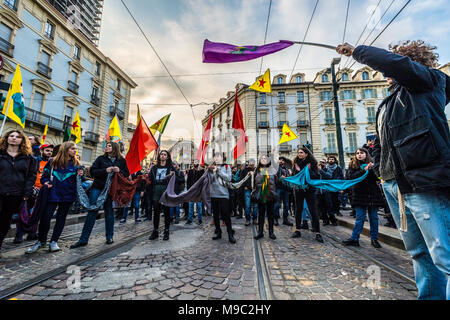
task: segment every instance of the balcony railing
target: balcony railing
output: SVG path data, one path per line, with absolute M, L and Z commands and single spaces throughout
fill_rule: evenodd
M 38 65 L 37 72 L 49 78 L 51 78 L 52 69 L 46 65 L 41 62 L 38 62 Z
M 297 127 L 307 127 L 309 126 L 309 122 L 306 120 L 298 120 L 297 123 Z
M 80 85 L 78 85 L 74 82 L 69 80 L 68 83 L 68 90 L 75 94 L 78 94 L 79 86 Z
M 42 113 L 29 108 L 26 108 L 26 120 L 27 120 L 33 123 L 41 125 L 46 125 L 48 124 L 50 129 L 51 128 L 62 132 L 64 132 L 65 123 L 61 120 Z
M 376 121 L 376 117 L 368 117 L 368 123 L 375 123 Z
M 332 118 L 325 118 L 325 124 L 327 125 L 331 125 L 335 123 L 334 119 Z
M 109 111 L 111 115 L 117 115 L 120 120 L 124 119 L 125 117 L 125 112 L 119 109 L 118 107 L 114 106 L 110 106 L 110 107 Z
M 290 145 L 280 145 L 279 147 L 279 151 L 282 152 L 291 152 L 292 150 L 292 146 Z
M 335 147 L 327 147 L 323 149 L 323 153 L 326 154 L 338 154 L 337 148 Z
M 352 117 L 353 118 L 346 118 L 346 123 L 349 124 L 356 124 L 356 118 Z
M 0 37 L 0 51 L 1 51 L 12 57 L 13 55 L 14 48 L 15 46 L 10 43 L 6 40 Z
M 100 135 L 93 132 L 87 131 L 85 134 L 85 141 L 87 141 L 95 144 L 99 143 L 100 139 Z
M 98 96 L 92 95 L 91 96 L 91 103 L 96 106 L 99 106 L 100 104 L 100 98 Z
M 269 123 L 266 121 L 262 121 L 264 122 L 259 122 L 258 127 L 261 128 L 269 128 Z
M 283 124 L 287 124 L 287 121 L 279 121 L 278 123 L 278 127 L 281 128 L 285 125 Z

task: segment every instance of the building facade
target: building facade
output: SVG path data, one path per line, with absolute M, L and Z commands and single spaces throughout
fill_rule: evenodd
M 0 17 L 0 53 L 6 62 L 0 73 L 0 81 L 11 82 L 17 64 L 21 66 L 26 112 L 26 122 L 25 133 L 42 136 L 45 125 L 50 125 L 46 142 L 57 145 L 62 142 L 64 129 L 72 124 L 75 114 L 79 111 L 83 138 L 79 145 L 79 150 L 84 164 L 89 165 L 102 153 L 104 137 L 114 115 L 118 116 L 123 135 L 127 132 L 128 119 L 131 91 L 137 84 L 78 30 L 46 0 L 1 0 Z M 20 127 L 8 120 L 6 124 L 6 130 Z
M 177 142 L 168 150 L 170 153 L 173 161 L 176 161 L 180 166 L 180 170 L 188 170 L 195 159 L 196 154 L 196 150 L 194 142 L 189 140 L 185 140 L 180 138 L 181 139 Z
M 317 73 L 313 81 L 306 81 L 304 73 L 294 74 L 289 80 L 283 73 L 273 77 L 271 94 L 258 93 L 241 84 L 236 86 L 243 113 L 245 126 L 249 141 L 247 145 L 246 154 L 238 159 L 238 163 L 242 163 L 252 158 L 256 159 L 263 154 L 292 158 L 296 155 L 298 148 L 304 145 L 310 145 L 314 154 L 318 159 L 331 155 L 338 156 L 335 113 L 331 69 L 324 69 Z M 375 123 L 378 106 L 389 95 L 387 82 L 383 75 L 366 66 L 358 70 L 343 69 L 336 73 L 339 86 L 338 95 L 345 162 L 348 163 L 358 147 L 362 147 L 376 131 Z M 204 129 L 212 115 L 212 126 L 211 141 L 208 151 L 208 159 L 212 159 L 214 152 L 222 153 L 232 160 L 232 152 L 237 140 L 236 134 L 230 129 L 233 113 L 235 92 L 228 92 L 226 97 L 222 99 L 210 109 L 202 122 Z M 278 143 L 282 134 L 282 128 L 285 123 L 297 134 L 298 139 L 279 146 Z M 450 68 L 448 63 L 440 69 L 448 73 Z M 448 106 L 446 118 L 450 118 Z

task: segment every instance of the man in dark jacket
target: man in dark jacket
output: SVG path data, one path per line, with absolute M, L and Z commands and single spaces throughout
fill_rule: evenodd
M 252 219 L 254 225 L 257 225 L 258 206 L 257 203 L 253 203 L 251 200 L 252 184 L 253 176 L 244 183 L 242 187 L 244 191 L 245 212 L 246 220 L 245 226 L 250 226 L 251 220 Z M 250 158 L 248 166 L 240 173 L 240 181 L 244 179 L 250 172 L 254 172 L 256 168 L 256 161 Z
M 283 204 L 283 224 L 289 226 L 293 226 L 293 223 L 289 221 L 289 195 L 290 191 L 288 186 L 283 185 L 282 179 L 289 177 L 290 175 L 289 171 L 286 166 L 286 162 L 287 162 L 285 157 L 279 157 L 279 166 L 277 174 L 277 178 L 278 184 L 277 186 L 278 200 L 275 204 L 274 215 L 274 222 L 276 227 L 279 224 L 277 220 L 281 217 L 279 212 L 281 203 Z
M 327 202 L 326 208 L 327 214 L 324 216 L 328 219 L 324 219 L 324 225 L 329 225 L 329 219 L 332 223 L 335 227 L 337 224 L 335 217 L 336 215 L 341 216 L 343 215 L 340 213 L 339 196 L 339 192 L 326 192 L 325 195 Z M 326 170 L 331 175 L 330 180 L 342 180 L 344 177 L 342 169 L 338 166 L 337 159 L 335 156 L 328 156 Z
M 377 134 L 374 150 L 374 168 L 377 175 L 382 178 L 384 191 L 395 221 L 400 230 L 406 248 L 413 258 L 416 279 L 420 299 L 450 299 L 450 133 L 444 107 L 450 102 L 450 78 L 436 68 L 438 56 L 432 52 L 436 47 L 431 47 L 420 41 L 407 42 L 391 47 L 392 52 L 377 48 L 365 46 L 354 48 L 348 44 L 338 45 L 337 52 L 352 57 L 357 61 L 383 73 L 391 85 L 391 93 L 380 106 L 377 115 Z
M 187 188 L 188 190 L 204 175 L 205 171 L 204 169 L 200 167 L 200 163 L 198 159 L 194 160 L 193 168 L 192 168 L 188 171 L 187 178 Z M 194 203 L 195 202 L 190 202 L 189 204 L 189 208 L 188 219 L 186 224 L 192 224 L 194 216 L 194 206 L 198 207 L 197 208 L 198 223 L 202 225 L 202 220 L 203 206 L 202 202 Z

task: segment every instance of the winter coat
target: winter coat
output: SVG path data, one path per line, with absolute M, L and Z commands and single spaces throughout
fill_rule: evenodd
M 162 195 L 165 191 L 170 180 L 171 179 L 170 172 L 174 172 L 176 171 L 173 165 L 168 165 L 164 166 L 158 165 L 154 165 L 149 174 L 149 179 L 151 183 L 152 196 L 154 201 L 159 201 Z
M 106 171 L 107 168 L 116 166 L 120 169 L 120 173 L 125 177 L 128 178 L 130 175 L 125 158 L 117 159 L 113 162 L 108 156 L 102 155 L 97 158 L 92 166 L 91 165 L 90 172 L 91 176 L 94 177 L 93 188 L 103 190 L 106 184 L 108 174 Z
M 269 170 L 269 182 L 270 192 L 269 201 L 274 201 L 275 203 L 278 199 L 277 190 L 277 184 L 279 183 L 279 179 L 277 173 L 275 172 L 270 172 L 270 167 Z M 254 180 L 255 187 L 255 191 L 260 194 L 261 194 L 263 181 L 264 181 L 264 177 L 266 173 L 266 169 L 265 168 L 261 168 L 255 175 Z M 262 198 L 261 196 L 259 202 L 262 203 Z
M 63 169 L 55 168 L 52 173 L 51 165 L 53 160 L 49 160 L 44 168 L 44 172 L 41 178 L 41 184 L 43 185 L 48 182 L 54 186 L 49 189 L 48 201 L 60 203 L 64 202 L 69 203 L 75 202 L 77 198 L 77 184 L 76 180 L 78 167 L 74 166 L 73 162 L 71 160 L 66 168 L 61 168 Z M 53 176 L 53 180 L 50 182 L 51 173 Z
M 146 188 L 146 185 L 147 183 L 145 179 L 141 181 L 138 184 L 135 192 L 144 192 Z M 132 179 L 134 180 L 138 178 L 138 177 L 143 175 L 141 171 L 137 171 L 139 172 L 132 174 Z
M 377 183 L 379 180 L 375 173 L 373 169 L 369 169 L 369 173 L 367 178 L 353 187 L 352 188 L 352 206 L 375 206 L 379 207 L 384 205 L 382 196 L 381 191 Z M 356 179 L 365 174 L 365 170 L 361 169 L 355 169 L 349 168 L 346 172 L 346 179 L 351 180 Z
M 251 169 L 248 167 L 245 168 L 245 169 L 241 171 L 240 175 L 240 179 L 239 181 L 243 180 L 247 176 L 249 172 L 252 172 L 256 169 Z M 247 187 L 247 190 L 251 190 L 251 179 L 249 179 L 241 186 L 242 190 L 245 190 Z
M 33 195 L 33 187 L 35 183 L 37 175 L 37 166 L 36 159 L 32 156 L 19 155 L 15 158 L 11 157 L 6 151 L 0 151 L 0 173 L 3 183 L 0 183 L 0 195 L 13 196 L 23 196 L 29 198 Z
M 398 84 L 393 93 L 382 102 L 377 114 L 377 124 L 384 124 L 381 126 L 377 125 L 377 136 L 374 148 L 374 168 L 378 177 L 385 166 L 390 166 L 401 193 L 429 192 L 434 189 L 448 189 L 450 185 L 450 133 L 444 107 L 450 102 L 450 77 L 438 70 L 429 68 L 411 60 L 409 57 L 398 55 L 382 49 L 365 46 L 358 46 L 353 53 L 353 58 L 360 63 L 365 64 L 382 73 L 387 77 L 394 79 Z M 380 121 L 383 115 L 384 110 L 384 121 Z
M 222 198 L 229 199 L 229 191 L 226 187 L 221 184 L 220 183 L 218 177 L 220 177 L 223 181 L 230 182 L 232 178 L 232 174 L 231 169 L 229 165 L 222 165 L 217 167 L 217 171 L 213 173 L 209 172 L 211 184 L 210 190 L 211 194 L 211 198 Z
M 175 192 L 177 195 L 181 193 L 185 190 L 185 184 L 186 182 L 184 174 L 181 170 L 176 170 L 175 173 L 176 180 L 175 187 Z
M 278 171 L 276 175 L 277 177 L 277 181 L 276 185 L 277 189 L 286 190 L 290 189 L 282 183 L 282 178 L 283 176 L 287 178 L 288 177 L 290 176 L 289 171 L 289 170 L 285 168 L 280 165 L 278 169 Z

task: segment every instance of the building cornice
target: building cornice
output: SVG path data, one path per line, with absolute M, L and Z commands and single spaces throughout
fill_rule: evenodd
M 34 79 L 32 80 L 31 81 L 32 85 L 48 93 L 53 92 L 54 90 L 52 86 L 47 81 L 40 79 Z
M 42 46 L 52 53 L 55 54 L 57 54 L 59 51 L 57 47 L 51 41 L 43 39 L 40 39 L 39 42 L 41 45 Z
M 0 8 L 0 15 L 1 17 L 17 27 L 18 28 L 23 28 L 24 26 L 24 25 L 18 16 L 17 13 L 12 11 L 8 9 Z

